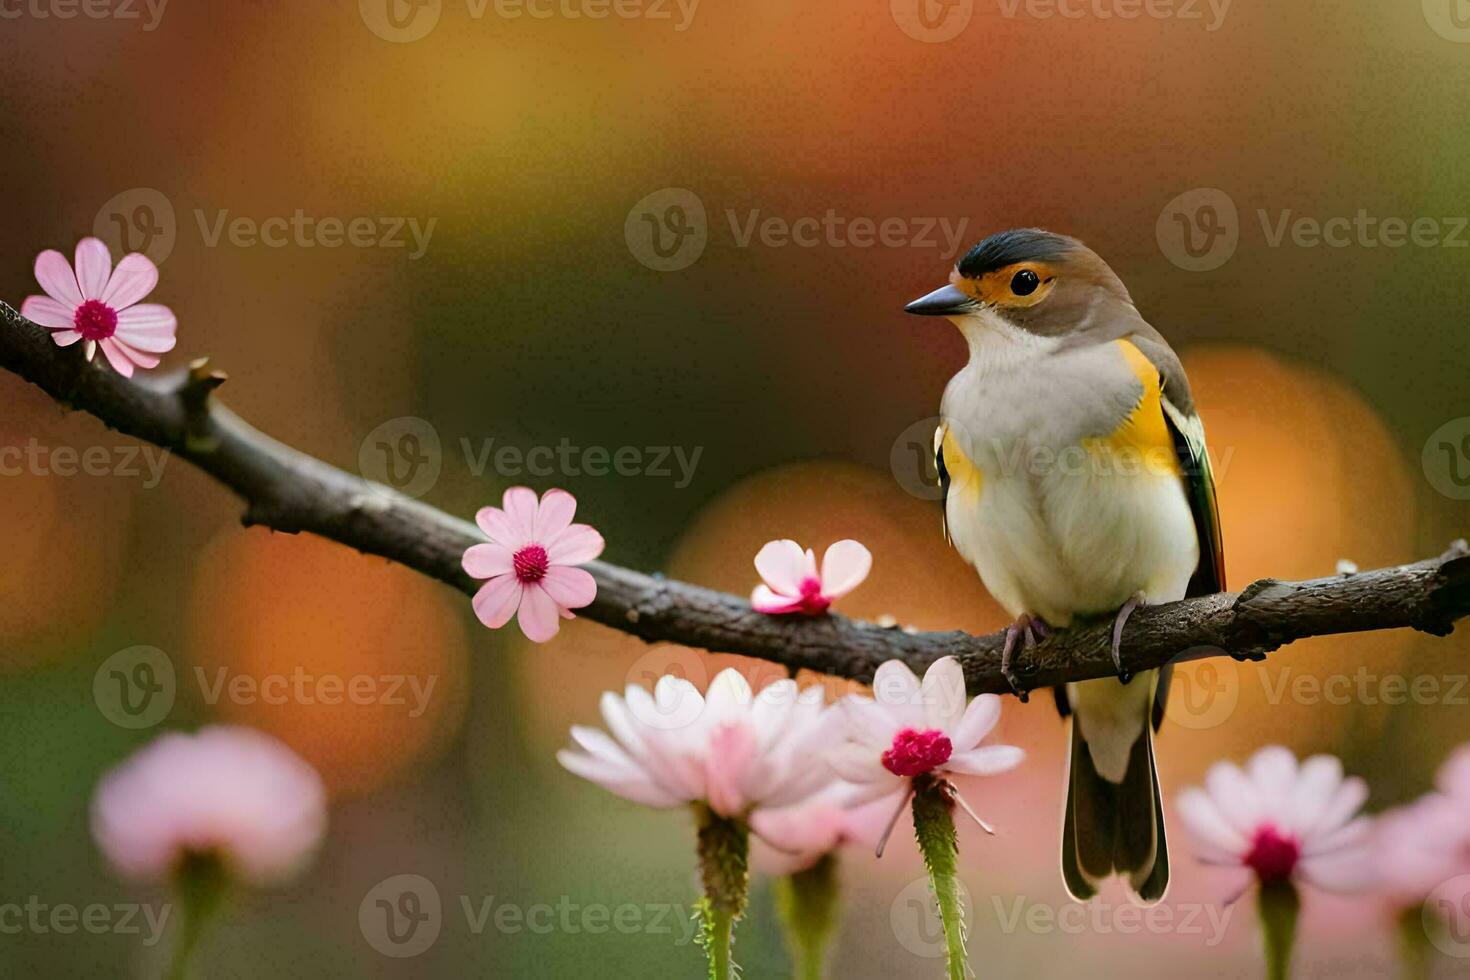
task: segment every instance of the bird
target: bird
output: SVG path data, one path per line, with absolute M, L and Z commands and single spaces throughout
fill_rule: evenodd
M 970 248 L 952 268 L 947 284 L 907 304 L 906 313 L 949 318 L 967 341 L 969 361 L 946 385 L 933 441 L 946 537 L 1011 617 L 1002 652 L 1002 673 L 1018 697 L 1026 698 L 1015 663 L 1054 630 L 1112 617 L 1111 650 L 1117 675 L 1053 688 L 1058 709 L 1070 729 L 1069 771 L 1062 829 L 1062 875 L 1071 896 L 1086 901 L 1114 874 L 1144 903 L 1163 898 L 1169 878 L 1166 831 L 1152 738 L 1164 717 L 1170 666 L 1129 676 L 1120 657 L 1124 626 L 1136 607 L 1222 591 L 1225 586 L 1220 520 L 1204 432 L 1183 366 L 1165 338 L 1143 318 L 1123 282 L 1098 254 L 1074 238 L 1031 227 L 997 232 Z

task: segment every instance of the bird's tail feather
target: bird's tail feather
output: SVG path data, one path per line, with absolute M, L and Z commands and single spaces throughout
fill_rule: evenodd
M 1094 897 L 1099 883 L 1113 873 L 1125 876 L 1130 888 L 1145 902 L 1159 901 L 1167 888 L 1169 873 L 1163 813 L 1152 746 L 1152 732 L 1146 725 L 1132 748 L 1123 782 L 1114 784 L 1098 774 L 1074 716 L 1071 722 L 1071 758 L 1068 793 L 1064 814 L 1062 869 L 1067 890 L 1080 901 Z

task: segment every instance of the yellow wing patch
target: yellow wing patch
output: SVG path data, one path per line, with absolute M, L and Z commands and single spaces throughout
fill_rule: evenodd
M 1143 388 L 1143 395 L 1138 404 L 1110 436 L 1084 440 L 1084 444 L 1096 454 L 1114 455 L 1121 464 L 1155 473 L 1166 473 L 1176 476 L 1182 476 L 1174 444 L 1163 413 L 1160 377 L 1157 369 L 1133 343 L 1125 339 L 1114 341 Z
M 949 492 L 961 495 L 972 504 L 979 501 L 983 485 L 983 474 L 964 452 L 949 427 L 945 425 L 941 442 L 944 464 L 950 480 Z

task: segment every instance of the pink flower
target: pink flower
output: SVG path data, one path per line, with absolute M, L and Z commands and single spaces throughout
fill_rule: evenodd
M 1358 813 L 1368 794 L 1363 780 L 1345 776 L 1338 758 L 1317 754 L 1299 765 L 1291 751 L 1277 745 L 1259 749 L 1244 769 L 1226 761 L 1217 762 L 1206 774 L 1205 789 L 1191 788 L 1178 796 L 1178 814 L 1194 839 L 1197 856 L 1202 863 L 1248 871 L 1259 881 L 1299 880 L 1333 891 L 1355 891 L 1372 880 L 1368 848 L 1373 822 Z
M 777 875 L 793 874 L 811 867 L 823 856 L 845 845 L 875 846 L 894 807 L 893 800 L 881 799 L 852 806 L 853 789 L 845 783 L 837 781 L 804 802 L 793 806 L 757 809 L 750 817 L 751 828 L 765 846 L 752 849 L 752 860 L 766 873 Z
M 579 748 L 559 751 L 557 759 L 567 770 L 631 801 L 662 809 L 702 801 L 723 818 L 744 817 L 752 808 L 790 806 L 803 801 L 832 781 L 831 772 L 821 762 L 822 749 L 831 736 L 835 712 L 827 708 L 820 686 L 799 690 L 794 680 L 780 679 L 755 694 L 739 671 L 727 668 L 715 677 L 704 697 L 686 680 L 668 674 L 660 678 L 652 695 L 642 687 L 629 685 L 623 698 L 609 691 L 602 696 L 601 710 L 611 736 L 599 729 L 576 726 L 570 731 Z
M 854 803 L 899 794 L 899 813 L 910 796 L 914 777 L 985 776 L 1008 771 L 1022 763 L 1025 751 L 1013 745 L 980 745 L 1000 719 L 1001 705 L 998 696 L 986 693 L 968 701 L 963 670 L 955 657 L 944 657 L 931 664 L 921 682 L 903 662 L 890 659 L 876 670 L 873 686 L 874 697 L 849 696 L 839 703 L 846 719 L 847 742 L 829 758 L 839 776 L 855 786 Z M 955 794 L 967 813 L 989 832 L 989 827 Z
M 326 791 L 317 773 L 281 742 L 254 729 L 213 725 L 193 734 L 163 734 L 103 777 L 92 802 L 92 833 L 100 849 L 115 868 L 128 877 L 158 881 L 178 869 L 185 857 L 210 855 L 221 858 L 227 869 L 251 884 L 279 882 L 301 868 L 320 842 L 326 827 Z
M 53 332 L 53 341 L 64 348 L 82 339 L 87 359 L 91 360 L 99 346 L 110 365 L 123 377 L 131 377 L 134 367 L 155 368 L 161 360 L 156 356 L 175 347 L 176 318 L 169 308 L 161 305 L 139 303 L 158 283 L 158 271 L 154 263 L 141 253 L 129 253 L 113 268 L 109 249 L 100 239 L 89 237 L 77 243 L 74 268 L 59 251 L 45 250 L 37 256 L 34 275 L 46 295 L 26 297 L 20 314 Z
M 1393 904 L 1404 907 L 1418 905 L 1440 885 L 1453 878 L 1470 873 L 1470 792 L 1470 747 L 1460 747 L 1441 768 L 1436 779 L 1437 788 L 1412 803 L 1389 810 L 1378 818 L 1374 829 L 1372 851 L 1375 861 L 1377 890 Z
M 871 552 L 855 540 L 842 540 L 834 543 L 825 552 L 819 573 L 814 552 L 789 539 L 770 541 L 760 549 L 753 563 L 764 581 L 752 592 L 751 603 L 756 611 L 769 614 L 800 613 L 813 616 L 824 613 L 835 600 L 855 589 L 868 575 L 872 562 Z
M 526 638 L 542 643 L 557 635 L 560 618 L 575 619 L 570 610 L 590 605 L 596 594 L 596 582 L 586 569 L 572 567 L 596 559 L 605 548 L 603 537 L 589 525 L 571 523 L 577 505 L 574 496 L 560 489 L 548 490 L 538 502 L 532 489 L 513 486 L 503 494 L 503 508 L 485 507 L 476 514 L 476 521 L 491 543 L 473 545 L 463 554 L 462 567 L 471 577 L 487 580 L 473 598 L 473 607 L 480 621 L 492 629 L 500 628 L 519 612 L 518 623 Z

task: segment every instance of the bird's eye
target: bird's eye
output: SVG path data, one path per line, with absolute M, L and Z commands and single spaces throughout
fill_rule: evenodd
M 1028 268 L 1019 271 L 1014 275 L 1010 285 L 1011 290 L 1015 295 L 1022 296 L 1030 295 L 1038 288 L 1040 281 L 1036 273 Z

